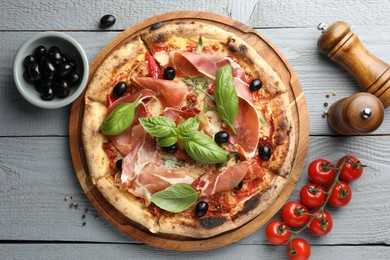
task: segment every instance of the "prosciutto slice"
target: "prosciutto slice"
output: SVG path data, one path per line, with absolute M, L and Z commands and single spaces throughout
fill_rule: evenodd
M 218 192 L 232 189 L 238 185 L 247 173 L 249 171 L 251 163 L 248 161 L 242 161 L 234 166 L 230 167 L 223 171 L 215 172 L 211 172 L 204 175 L 199 178 L 192 183 L 192 187 L 200 193 L 200 197 L 207 196 L 214 194 Z
M 160 79 L 156 79 L 149 77 L 133 77 L 130 82 L 140 89 L 148 89 L 154 91 L 159 98 L 164 102 L 166 106 L 171 107 L 179 108 L 183 105 L 186 100 L 187 94 L 187 87 L 183 82 L 179 81 L 168 80 Z
M 229 142 L 233 144 L 238 146 L 238 153 L 242 159 L 248 159 L 254 156 L 256 152 L 256 150 L 260 136 L 260 125 L 257 112 L 255 108 L 252 104 L 245 99 L 239 97 L 239 112 L 233 123 L 233 127 L 235 128 L 237 134 L 235 136 L 230 128 L 226 128 L 225 131 L 229 132 L 230 136 Z
M 185 108 L 185 107 L 181 109 L 167 108 L 165 109 L 162 115 L 172 119 L 177 125 L 189 118 L 194 117 L 200 113 L 201 112 L 197 109 L 195 108 Z

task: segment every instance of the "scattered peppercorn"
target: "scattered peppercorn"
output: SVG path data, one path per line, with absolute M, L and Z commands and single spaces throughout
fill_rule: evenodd
M 324 104 L 324 107 L 328 107 L 328 103 L 326 101 Z
M 85 226 L 86 224 L 85 220 L 82 224 L 82 226 Z

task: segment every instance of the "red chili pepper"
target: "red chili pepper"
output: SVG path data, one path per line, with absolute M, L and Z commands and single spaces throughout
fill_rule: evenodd
M 161 79 L 162 77 L 162 73 L 156 61 L 153 56 L 151 56 L 148 52 L 147 54 L 146 52 L 145 57 L 148 62 L 149 70 L 149 76 L 155 79 Z
M 110 93 L 107 93 L 106 96 L 107 107 L 110 107 L 112 103 L 116 100 L 114 96 Z

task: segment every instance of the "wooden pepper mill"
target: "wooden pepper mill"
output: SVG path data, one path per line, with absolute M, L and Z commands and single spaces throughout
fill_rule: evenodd
M 363 135 L 375 131 L 382 123 L 384 116 L 384 107 L 381 101 L 373 95 L 365 92 L 359 92 L 347 98 L 340 99 L 329 108 L 327 117 L 328 125 L 337 133 L 345 135 Z
M 320 52 L 327 55 L 332 60 L 343 66 L 358 82 L 362 90 L 375 95 L 382 102 L 384 107 L 387 108 L 390 104 L 390 66 L 369 52 L 361 43 L 356 35 L 350 30 L 350 26 L 346 23 L 342 21 L 337 21 L 327 28 L 323 23 L 319 24 L 317 28 L 323 32 L 318 40 L 317 45 Z

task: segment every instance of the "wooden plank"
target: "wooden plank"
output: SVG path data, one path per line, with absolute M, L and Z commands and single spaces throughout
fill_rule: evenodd
M 97 213 L 81 189 L 71 164 L 67 137 L 12 137 L 7 138 L 3 137 L 0 141 L 0 147 L 5 148 L 0 150 L 0 240 L 67 241 L 86 241 L 108 243 L 138 243 L 114 228 L 99 215 L 94 219 Z M 305 233 L 305 237 L 314 243 L 326 245 L 343 244 L 388 244 L 390 235 L 390 224 L 387 217 L 387 210 L 390 206 L 390 195 L 388 191 L 390 184 L 390 149 L 390 139 L 386 136 L 365 137 L 336 138 L 332 137 L 311 137 L 307 159 L 301 178 L 290 199 L 297 200 L 300 188 L 308 181 L 306 175 L 307 166 L 310 161 L 321 157 L 326 158 L 333 162 L 346 153 L 352 153 L 362 160 L 368 166 L 360 180 L 352 183 L 353 193 L 353 198 L 350 204 L 344 208 L 331 210 L 334 223 L 334 228 L 329 236 L 318 239 Z M 267 244 L 263 227 L 250 236 L 239 241 L 238 244 Z M 78 203 L 78 208 L 69 208 L 70 203 Z M 88 213 L 83 211 L 88 207 Z M 81 217 L 86 214 L 85 220 Z M 66 196 L 68 201 L 63 201 Z
M 106 14 L 113 14 L 116 18 L 116 24 L 109 30 L 121 30 L 152 16 L 159 14 L 175 11 L 183 10 L 206 11 L 216 13 L 227 16 L 229 0 L 219 1 L 214 0 L 212 1 L 195 1 L 179 0 L 174 2 L 150 0 L 125 2 L 127 1 L 93 1 L 59 0 L 50 2 L 46 1 L 33 2 L 31 1 L 3 1 L 0 10 L 0 30 L 95 30 L 99 30 L 99 22 L 101 17 Z
M 320 33 L 314 29 L 275 29 L 265 30 L 257 30 L 273 43 L 287 59 L 297 74 L 307 98 L 311 135 L 326 135 L 333 134 L 329 128 L 325 119 L 320 117 L 325 109 L 324 105 L 325 101 L 330 105 L 342 97 L 346 97 L 360 90 L 356 82 L 340 67 L 326 58 L 320 55 L 316 48 L 316 42 Z M 20 135 L 24 136 L 37 135 L 67 135 L 69 108 L 53 110 L 45 110 L 36 108 L 25 101 L 14 86 L 11 69 L 14 56 L 19 46 L 34 33 L 30 32 L 18 33 L 12 32 L 3 32 L 0 41 L 0 89 L 0 121 L 8 123 L 0 124 L 0 136 L 15 136 Z M 387 34 L 381 33 L 384 28 L 388 31 L 390 27 L 372 28 L 357 27 L 355 31 L 360 37 L 363 44 L 375 55 L 385 61 L 390 61 L 390 52 L 387 51 L 390 39 Z M 67 32 L 73 37 L 84 47 L 91 62 L 94 58 L 105 45 L 119 33 L 117 32 Z M 385 119 L 382 125 L 374 134 L 390 134 L 390 113 L 385 113 Z M 337 95 L 326 99 L 325 94 L 335 91 Z
M 259 244 L 249 245 L 236 244 L 226 247 L 208 251 L 180 252 L 156 249 L 145 245 L 123 244 L 64 244 L 60 243 L 44 244 L 38 243 L 28 244 L 0 244 L 0 259 L 14 259 L 16 255 L 18 259 L 81 259 L 174 259 L 211 259 L 220 260 L 237 258 L 239 256 L 248 259 L 267 259 L 272 260 L 287 259 L 286 250 L 286 246 L 258 245 Z M 388 259 L 390 252 L 389 246 L 350 246 L 346 245 L 334 246 L 325 246 L 311 245 L 311 259 L 325 260 L 332 259 Z
M 309 0 L 297 1 L 280 1 L 267 0 L 263 1 L 258 1 L 255 7 L 248 25 L 256 28 L 293 27 L 304 27 L 315 28 L 321 22 L 329 24 L 339 20 L 343 20 L 353 25 L 360 26 L 367 26 L 371 28 L 374 26 L 387 26 L 389 23 L 390 2 L 386 0 L 370 1 L 361 0 L 331 1 L 327 0 L 321 1 L 313 1 Z

